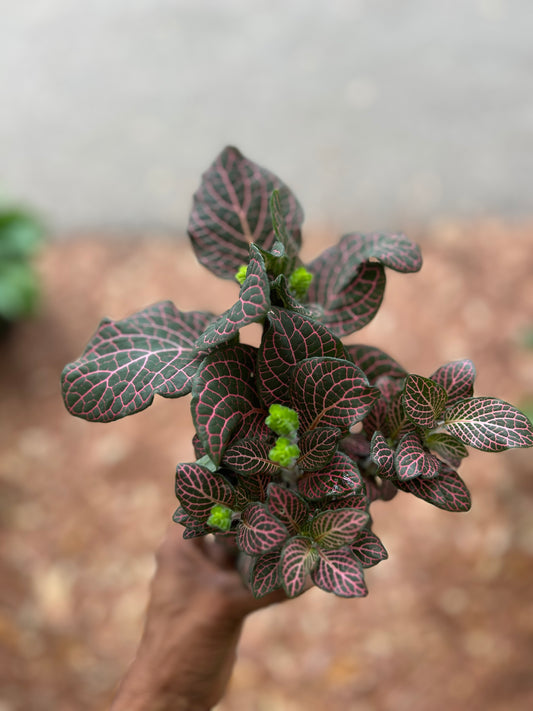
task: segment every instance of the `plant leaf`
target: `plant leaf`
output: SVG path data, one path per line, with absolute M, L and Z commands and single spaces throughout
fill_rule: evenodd
M 519 410 L 510 404 L 502 400 L 486 397 L 475 397 L 457 403 L 445 412 L 445 425 L 448 432 L 466 444 L 482 451 L 489 451 L 496 452 L 511 448 L 533 447 L 533 426 L 527 417 Z
M 440 463 L 438 459 L 428 452 L 424 450 L 423 446 L 417 434 L 412 432 L 403 436 L 397 446 L 394 456 L 394 461 L 397 475 L 400 480 L 403 481 L 417 477 L 432 478 L 438 475 Z
M 279 588 L 281 584 L 279 572 L 280 556 L 280 551 L 277 550 L 266 553 L 255 558 L 251 566 L 250 573 L 250 585 L 254 597 L 260 598 Z
M 290 539 L 285 545 L 281 553 L 280 570 L 280 576 L 283 587 L 288 597 L 295 597 L 303 592 L 307 576 L 312 571 L 316 564 L 318 559 L 318 554 L 312 542 L 307 538 L 301 536 L 297 536 Z
M 344 350 L 341 342 L 323 326 L 301 315 L 282 308 L 272 307 L 268 315 L 268 326 L 265 330 L 258 356 L 258 380 L 261 397 L 267 406 L 274 403 L 290 404 L 287 384 L 290 371 L 296 363 L 311 356 L 325 356 L 342 357 Z
M 287 309 L 315 321 L 321 317 L 322 309 L 318 308 L 312 304 L 302 304 L 291 291 L 287 278 L 284 274 L 280 274 L 270 283 L 271 293 L 271 299 L 273 304 Z
M 193 197 L 193 208 L 188 227 L 188 233 L 197 257 L 202 264 L 218 276 L 232 280 L 240 266 L 248 261 L 248 245 L 253 241 L 267 251 L 272 247 L 277 238 L 273 229 L 269 203 L 272 190 L 279 190 L 280 211 L 284 216 L 286 228 L 294 243 L 299 247 L 301 242 L 300 228 L 303 221 L 302 208 L 290 190 L 277 176 L 247 159 L 235 147 L 226 147 L 204 174 L 200 186 Z
M 388 558 L 388 553 L 377 535 L 368 529 L 363 529 L 359 534 L 354 542 L 351 546 L 351 550 L 364 568 L 369 568 Z
M 325 550 L 340 548 L 348 543 L 352 543 L 355 537 L 368 521 L 368 514 L 362 511 L 349 508 L 334 510 L 327 510 L 316 515 L 313 519 L 310 526 L 310 533 L 320 549 Z
M 342 258 L 343 267 L 339 275 L 338 287 L 343 288 L 350 280 L 350 274 L 358 265 L 371 259 L 379 261 L 385 266 L 402 273 L 416 272 L 420 270 L 422 263 L 420 248 L 414 243 L 401 233 L 391 234 L 374 233 L 370 234 L 350 233 L 342 237 L 338 245 Z
M 382 303 L 386 281 L 384 269 L 380 264 L 366 262 L 360 265 L 350 282 L 342 290 L 336 290 L 336 269 L 338 262 L 323 265 L 316 260 L 307 268 L 313 273 L 314 277 L 308 292 L 309 307 L 313 308 L 320 320 L 337 336 L 342 337 L 361 329 L 373 319 Z
M 356 464 L 344 453 L 337 451 L 327 466 L 322 470 L 305 474 L 299 479 L 297 484 L 299 492 L 308 500 L 318 500 L 330 496 L 340 496 L 357 494 L 361 492 L 363 485 L 363 481 Z
M 371 443 L 371 451 L 370 458 L 378 467 L 378 475 L 383 478 L 394 478 L 396 474 L 394 455 L 394 451 L 389 445 L 381 432 L 375 430 Z
M 360 510 L 366 512 L 368 507 L 368 502 L 365 493 L 360 493 L 354 494 L 352 493 L 339 498 L 328 498 L 316 503 L 317 511 L 328 510 L 335 510 L 347 508 Z
M 439 476 L 432 479 L 426 479 L 418 478 L 407 481 L 396 481 L 396 486 L 402 490 L 411 493 L 441 509 L 454 512 L 461 512 L 468 511 L 471 506 L 470 494 L 463 480 L 455 471 L 443 464 Z
M 221 504 L 231 509 L 234 503 L 234 489 L 219 473 L 214 473 L 195 463 L 180 463 L 176 469 L 175 492 L 185 512 L 200 522 L 206 522 L 211 513 L 211 509 L 214 504 Z
M 336 427 L 347 433 L 350 427 L 364 418 L 379 397 L 379 389 L 370 387 L 364 373 L 351 362 L 339 358 L 316 357 L 304 359 L 293 368 L 290 390 L 291 399 L 300 414 L 301 426 L 312 429 L 319 425 Z
M 416 424 L 422 427 L 429 429 L 435 426 L 436 420 L 443 411 L 447 400 L 447 393 L 444 387 L 433 381 L 420 375 L 411 374 L 406 377 L 404 384 L 403 399 L 404 410 L 407 416 Z
M 271 483 L 268 488 L 268 510 L 285 525 L 291 534 L 299 533 L 302 526 L 307 522 L 309 515 L 309 507 L 303 498 L 295 492 L 285 487 L 275 483 Z
M 429 378 L 446 389 L 448 396 L 447 407 L 449 407 L 461 400 L 473 396 L 476 373 L 474 365 L 471 360 L 465 359 L 451 362 L 438 368 Z
M 168 300 L 153 305 L 121 321 L 103 320 L 80 358 L 66 366 L 62 374 L 63 397 L 67 408 L 71 414 L 92 421 L 107 422 L 121 418 L 147 408 L 152 402 L 156 393 L 165 397 L 179 397 L 190 392 L 193 378 L 201 361 L 194 351 L 194 343 L 200 334 L 214 317 L 206 312 L 181 312 Z
M 338 550 L 320 551 L 318 566 L 312 571 L 311 576 L 314 583 L 320 588 L 341 597 L 361 597 L 367 595 L 367 590 L 362 569 L 351 550 L 344 548 Z
M 354 362 L 366 375 L 370 383 L 374 384 L 378 378 L 385 376 L 393 378 L 403 378 L 408 374 L 393 358 L 383 351 L 378 348 L 360 344 L 344 345 L 346 353 Z
M 319 427 L 304 433 L 298 443 L 300 448 L 301 454 L 297 462 L 301 471 L 315 471 L 324 468 L 329 462 L 333 456 L 337 448 L 337 444 L 341 433 L 339 429 L 334 427 Z
M 252 477 L 240 477 L 238 484 L 235 490 L 237 508 L 240 510 L 245 509 L 250 503 L 265 502 L 266 500 L 268 485 L 273 481 L 270 476 L 262 474 L 257 474 Z
M 237 543 L 240 550 L 245 553 L 252 555 L 263 553 L 280 547 L 287 538 L 289 534 L 285 526 L 272 515 L 262 503 L 252 503 L 246 507 L 242 514 L 241 521 L 241 525 L 238 530 Z
M 282 245 L 288 257 L 292 259 L 298 254 L 301 242 L 299 232 L 298 233 L 298 239 L 294 238 L 293 234 L 287 229 L 285 216 L 281 200 L 280 192 L 277 189 L 272 192 L 270 199 L 270 210 L 273 229 L 277 238 Z
M 468 456 L 468 451 L 463 443 L 453 436 L 446 433 L 440 432 L 438 433 L 430 433 L 426 435 L 424 442 L 427 447 L 452 467 L 458 467 L 462 459 Z
M 273 476 L 279 472 L 279 465 L 269 460 L 268 455 L 272 445 L 264 441 L 255 439 L 250 437 L 241 439 L 231 443 L 225 451 L 223 459 L 223 463 L 230 468 L 238 473 L 248 476 L 260 474 L 266 474 Z
M 366 437 L 365 432 L 353 433 L 342 439 L 339 444 L 342 450 L 351 458 L 357 461 L 358 457 L 366 458 L 370 453 L 370 443 Z M 380 403 L 378 401 L 374 407 Z
M 225 344 L 206 357 L 195 378 L 192 390 L 191 411 L 196 430 L 202 445 L 215 464 L 219 465 L 225 448 L 243 418 L 243 413 L 257 409 L 261 409 L 258 401 L 253 378 L 256 351 L 253 347 L 239 344 L 231 345 Z
M 392 397 L 386 408 L 385 422 L 383 422 L 382 431 L 385 436 L 395 439 L 403 434 L 414 430 L 414 424 L 406 417 L 403 402 L 403 395 L 401 392 Z
M 246 278 L 241 287 L 238 301 L 218 318 L 210 323 L 204 332 L 197 340 L 196 347 L 198 352 L 208 351 L 214 347 L 233 338 L 241 328 L 262 319 L 270 307 L 270 290 L 268 278 L 265 268 L 263 258 L 253 243 L 250 247 L 250 259 Z

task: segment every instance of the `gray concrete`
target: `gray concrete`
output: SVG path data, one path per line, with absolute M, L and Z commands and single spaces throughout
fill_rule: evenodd
M 202 171 L 225 144 L 231 143 L 284 178 L 297 191 L 311 223 L 336 222 L 341 230 L 397 227 L 409 219 L 425 220 L 440 216 L 477 216 L 488 212 L 517 217 L 533 214 L 533 1 L 519 0 L 165 0 L 0 0 L 0 192 L 32 202 L 58 231 L 104 227 L 131 229 L 159 226 L 182 229 L 186 223 L 192 194 Z

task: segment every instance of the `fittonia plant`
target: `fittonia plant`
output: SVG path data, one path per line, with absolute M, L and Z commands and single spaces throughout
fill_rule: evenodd
M 245 158 L 236 148 L 227 147 L 206 172 L 195 195 L 188 233 L 199 261 L 216 275 L 240 284 L 237 301 L 219 317 L 202 311 L 181 312 L 169 301 L 157 303 L 122 321 L 103 320 L 80 359 L 66 366 L 62 376 L 65 405 L 74 416 L 106 423 L 147 408 L 157 394 L 170 398 L 190 394 L 196 461 L 177 465 L 176 493 L 180 503 L 173 520 L 183 525 L 185 539 L 210 534 L 233 541 L 243 556 L 251 558 L 247 574 L 252 592 L 258 597 L 282 586 L 291 598 L 302 592 L 310 580 L 324 590 L 346 597 L 366 595 L 363 570 L 387 558 L 386 550 L 371 528 L 370 502 L 391 499 L 400 489 L 447 511 L 467 511 L 471 504 L 468 489 L 456 470 L 467 453 L 466 445 L 489 452 L 533 445 L 533 428 L 526 415 L 502 400 L 473 396 L 474 366 L 468 359 L 443 365 L 428 377 L 409 373 L 387 354 L 370 345 L 343 345 L 341 338 L 361 329 L 374 318 L 384 295 L 386 267 L 404 273 L 419 271 L 422 263 L 419 248 L 401 234 L 348 234 L 306 266 L 299 259 L 303 211 L 289 188 L 276 176 Z M 259 348 L 239 342 L 239 330 L 255 321 L 264 328 Z

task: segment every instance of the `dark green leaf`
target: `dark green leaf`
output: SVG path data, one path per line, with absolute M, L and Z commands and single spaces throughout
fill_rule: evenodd
M 394 457 L 395 468 L 398 478 L 403 481 L 417 477 L 432 478 L 438 475 L 439 471 L 439 460 L 430 453 L 425 450 L 417 434 L 412 432 L 403 436 L 398 444 Z
M 293 368 L 290 390 L 291 401 L 298 411 L 303 428 L 313 429 L 318 426 L 334 426 L 346 433 L 351 426 L 362 420 L 372 407 L 379 396 L 379 389 L 370 387 L 364 373 L 351 362 L 339 358 L 318 357 L 304 359 Z
M 498 399 L 486 397 L 477 397 L 461 401 L 447 410 L 445 414 L 445 426 L 449 433 L 466 444 L 483 451 L 499 452 L 506 449 L 528 447 L 533 446 L 533 426 L 527 417 L 516 408 L 504 401 Z
M 429 429 L 433 428 L 437 419 L 443 412 L 447 399 L 447 393 L 443 386 L 440 385 L 432 380 L 419 375 L 411 374 L 406 377 L 404 384 L 403 400 L 404 410 L 409 419 L 419 426 Z
M 215 463 L 220 464 L 226 445 L 236 433 L 245 413 L 252 412 L 256 409 L 261 410 L 254 384 L 255 349 L 250 346 L 236 344 L 232 346 L 226 345 L 219 347 L 203 361 L 195 379 L 192 390 L 191 411 L 196 430 L 203 447 Z
M 108 422 L 142 410 L 151 404 L 156 393 L 165 397 L 178 397 L 190 393 L 193 378 L 201 361 L 194 351 L 194 342 L 213 317 L 207 312 L 180 312 L 169 300 L 151 306 L 122 321 L 103 319 L 80 359 L 66 366 L 62 374 L 63 395 L 67 409 L 74 415 L 93 421 Z
M 270 196 L 274 190 L 279 190 L 280 210 L 284 216 L 286 228 L 294 243 L 299 246 L 301 241 L 300 230 L 303 219 L 303 212 L 298 202 L 287 186 L 274 174 L 247 159 L 235 147 L 226 147 L 203 175 L 201 185 L 194 195 L 193 208 L 188 227 L 188 233 L 199 261 L 216 275 L 232 280 L 240 266 L 248 261 L 248 244 L 254 242 L 266 250 L 272 247 L 277 238 L 273 228 L 269 206 Z
M 272 307 L 268 315 L 268 326 L 263 336 L 258 358 L 258 378 L 261 397 L 267 406 L 274 403 L 290 404 L 288 389 L 288 377 L 294 364 L 311 356 L 326 356 L 341 357 L 344 353 L 342 343 L 322 325 L 300 315 L 282 308 Z

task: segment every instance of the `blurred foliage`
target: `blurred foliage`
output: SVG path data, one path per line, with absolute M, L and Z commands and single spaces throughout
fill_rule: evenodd
M 44 232 L 43 226 L 35 217 L 25 210 L 17 208 L 5 208 L 0 205 L 0 319 L 7 323 L 12 322 L 25 318 L 34 314 L 39 300 L 40 292 L 38 279 L 32 263 L 33 257 L 43 240 Z

